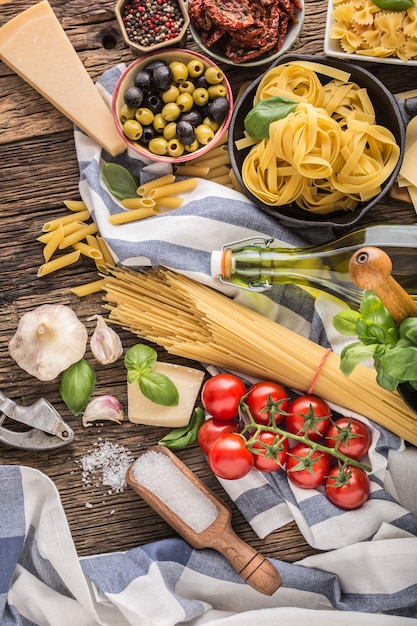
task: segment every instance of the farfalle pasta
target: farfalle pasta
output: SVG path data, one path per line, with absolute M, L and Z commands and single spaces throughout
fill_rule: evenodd
M 382 185 L 394 170 L 398 162 L 400 150 L 391 131 L 375 122 L 375 111 L 366 90 L 352 82 L 334 78 L 322 85 L 315 72 L 306 64 L 293 62 L 281 65 L 269 71 L 259 84 L 254 98 L 255 102 L 277 95 L 298 101 L 295 110 L 284 117 L 269 124 L 269 137 L 255 143 L 243 161 L 242 176 L 245 185 L 253 195 L 269 206 L 280 206 L 295 203 L 304 210 L 318 214 L 326 214 L 341 210 L 352 211 L 362 202 L 367 201 L 379 193 Z M 294 86 L 297 90 L 295 95 L 291 90 Z
M 360 56 L 368 56 L 384 58 L 395 57 L 403 61 L 417 60 L 417 7 L 397 12 L 380 9 L 372 0 L 333 0 L 333 6 L 331 14 L 332 22 L 329 32 L 330 39 L 338 41 L 342 50 L 349 54 L 356 54 Z

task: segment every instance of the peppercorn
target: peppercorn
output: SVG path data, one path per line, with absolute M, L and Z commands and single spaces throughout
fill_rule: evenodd
M 178 4 L 173 0 L 128 0 L 122 9 L 121 14 L 128 38 L 134 43 L 147 47 L 165 42 L 178 37 L 184 24 L 184 19 Z

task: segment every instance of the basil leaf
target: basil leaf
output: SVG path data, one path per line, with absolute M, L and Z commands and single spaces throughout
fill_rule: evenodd
M 356 327 L 357 322 L 360 318 L 360 314 L 358 311 L 350 310 L 342 310 L 334 316 L 332 322 L 335 329 L 341 334 L 349 336 L 353 336 L 357 334 Z
M 278 96 L 264 99 L 259 101 L 254 107 L 246 116 L 244 120 L 244 127 L 248 134 L 254 139 L 261 139 L 269 137 L 269 125 L 276 120 L 285 118 L 290 113 L 297 109 L 298 103 L 290 99 Z
M 405 382 L 417 379 L 417 346 L 409 343 L 405 344 L 398 341 L 398 344 L 386 353 L 381 359 L 381 364 L 386 372 L 392 377 L 401 382 Z
M 373 0 L 374 4 L 380 9 L 394 12 L 398 12 L 405 11 L 411 8 L 416 5 L 415 4 L 414 0 Z
M 103 180 L 111 193 L 120 199 L 132 198 L 133 197 L 138 197 L 137 191 L 138 185 L 138 181 L 130 171 L 121 165 L 110 162 L 104 165 L 102 169 Z
M 153 402 L 165 406 L 174 406 L 178 405 L 179 399 L 179 394 L 176 386 L 166 375 L 153 372 L 148 372 L 141 375 L 139 379 L 139 386 L 141 391 L 144 396 Z
M 146 373 L 154 369 L 157 359 L 157 352 L 152 348 L 144 344 L 137 344 L 127 350 L 124 361 L 126 369 L 128 370 L 127 378 L 129 383 L 132 383 Z
M 84 358 L 72 365 L 63 372 L 60 384 L 60 394 L 68 409 L 77 417 L 86 406 L 92 394 L 96 384 L 96 375 L 92 367 L 85 359 Z
M 405 338 L 411 341 L 412 343 L 417 345 L 417 317 L 408 317 L 401 323 L 399 329 L 399 333 L 401 338 Z
M 340 369 L 344 375 L 348 377 L 353 371 L 358 364 L 369 358 L 373 357 L 376 348 L 376 344 L 366 346 L 359 342 L 350 344 L 343 349 L 341 353 Z
M 382 302 L 372 290 L 365 290 L 363 294 L 360 310 L 362 317 L 366 320 L 382 326 L 387 330 L 391 328 L 397 329 L 397 324 L 387 309 Z
M 197 441 L 198 437 L 198 432 L 205 419 L 205 413 L 200 407 L 196 407 L 194 410 L 188 425 L 174 429 L 158 441 L 158 445 L 166 447 L 172 450 L 180 450 Z

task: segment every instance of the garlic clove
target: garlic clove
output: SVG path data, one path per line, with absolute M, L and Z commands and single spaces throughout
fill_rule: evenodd
M 95 421 L 107 420 L 116 422 L 120 424 L 124 418 L 124 412 L 121 404 L 114 396 L 109 395 L 105 395 L 91 399 L 85 409 L 82 420 L 83 427 L 88 427 Z
M 107 324 L 103 317 L 99 315 L 96 315 L 88 319 L 97 319 L 96 327 L 90 340 L 90 348 L 94 357 L 100 364 L 105 365 L 113 363 L 120 358 L 123 352 L 123 348 L 121 340 L 117 333 Z
M 10 341 L 8 347 L 10 355 L 23 370 L 42 381 L 49 381 L 55 379 L 59 374 L 84 356 L 88 338 L 87 330 L 72 309 L 68 306 L 59 304 L 55 305 L 44 304 L 24 314 L 20 320 L 15 334 Z

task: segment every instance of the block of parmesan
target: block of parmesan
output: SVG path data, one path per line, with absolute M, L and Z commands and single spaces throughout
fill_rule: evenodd
M 67 36 L 47 0 L 43 0 L 13 18 L 0 28 L 0 59 L 55 106 L 62 113 L 113 156 L 121 153 L 127 148 L 117 130 L 111 113 Z
M 157 362 L 153 371 L 167 376 L 175 383 L 179 393 L 179 401 L 178 405 L 170 407 L 159 405 L 145 398 L 140 390 L 138 380 L 134 383 L 128 383 L 128 419 L 134 423 L 174 428 L 187 425 L 191 417 L 204 376 L 204 372 L 189 367 L 168 363 Z

